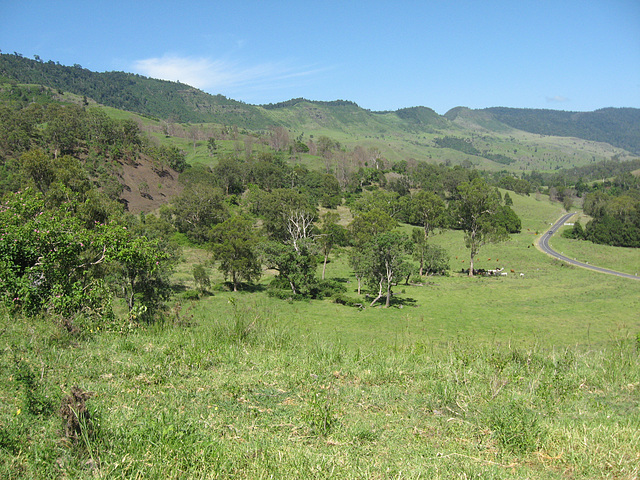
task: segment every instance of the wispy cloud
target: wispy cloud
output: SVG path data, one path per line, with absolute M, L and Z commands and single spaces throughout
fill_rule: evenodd
M 165 80 L 178 81 L 200 89 L 217 92 L 223 90 L 242 88 L 254 88 L 259 87 L 270 88 L 285 80 L 311 76 L 325 70 L 320 68 L 295 67 L 284 62 L 276 63 L 264 63 L 251 66 L 243 66 L 239 63 L 225 60 L 219 60 L 203 57 L 184 57 L 169 55 L 139 60 L 134 63 L 133 68 L 135 72 L 151 77 Z
M 558 95 L 556 96 L 549 97 L 549 96 L 546 97 L 546 101 L 549 103 L 564 103 L 569 101 L 569 99 L 563 96 Z

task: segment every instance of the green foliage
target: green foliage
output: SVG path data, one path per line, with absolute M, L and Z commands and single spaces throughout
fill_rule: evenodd
M 445 224 L 445 204 L 441 197 L 431 192 L 421 190 L 412 195 L 408 208 L 408 222 L 412 224 L 419 225 L 424 228 L 424 235 L 426 240 L 438 228 L 442 228 Z
M 272 122 L 256 107 L 232 100 L 220 95 L 210 95 L 180 83 L 158 80 L 123 72 L 112 72 L 96 73 L 83 68 L 64 66 L 52 61 L 40 62 L 11 54 L 0 54 L 0 72 L 5 76 L 23 83 L 42 85 L 80 95 L 84 95 L 104 105 L 161 118 L 171 118 L 183 122 L 204 122 L 213 120 L 212 111 L 217 113 L 216 120 L 229 125 L 243 123 L 249 128 L 267 128 Z
M 199 300 L 200 298 L 200 291 L 192 290 L 188 290 L 182 293 L 182 298 L 185 300 Z
M 252 282 L 258 280 L 261 275 L 261 267 L 257 251 L 258 240 L 254 228 L 253 223 L 248 217 L 241 215 L 235 215 L 214 227 L 211 232 L 210 250 L 214 261 L 219 262 L 219 271 L 232 282 L 233 290 L 237 291 L 241 280 Z
M 450 268 L 450 257 L 447 251 L 443 247 L 436 245 L 427 245 L 424 254 L 424 274 L 429 275 L 446 275 Z
M 517 214 L 507 205 L 498 206 L 495 214 L 495 221 L 502 227 L 510 234 L 520 233 L 521 229 L 521 221 Z
M 358 246 L 366 243 L 372 239 L 375 235 L 389 231 L 396 227 L 397 223 L 388 213 L 377 208 L 371 210 L 365 211 L 355 216 L 349 227 L 353 239 L 353 243 Z
M 186 187 L 181 194 L 174 198 L 171 209 L 171 221 L 178 232 L 186 234 L 188 238 L 197 243 L 203 243 L 209 240 L 211 228 L 229 218 L 228 210 L 223 193 L 220 189 L 210 187 L 203 183 L 199 183 Z
M 195 264 L 193 267 L 193 275 L 197 288 L 199 292 L 203 292 L 211 286 L 210 278 L 204 266 L 200 264 Z
M 266 241 L 260 245 L 263 261 L 267 267 L 278 271 L 278 278 L 272 282 L 272 287 L 277 289 L 288 288 L 292 295 L 311 296 L 316 289 L 317 285 L 316 271 L 317 261 L 314 245 L 309 239 L 302 239 L 298 244 L 297 250 L 293 245 L 274 241 Z
M 511 197 L 507 191 L 504 196 L 504 200 L 505 206 L 512 206 L 513 204 Z
M 309 395 L 307 411 L 303 412 L 302 418 L 308 423 L 311 434 L 325 437 L 329 435 L 337 422 L 334 410 L 333 402 L 333 396 L 331 386 L 319 386 L 312 390 Z
M 37 379 L 36 375 L 31 366 L 23 360 L 16 359 L 15 379 L 22 388 L 24 411 L 32 415 L 48 416 L 54 413 L 54 399 L 49 397 L 43 386 Z
M 465 243 L 470 252 L 470 264 L 469 275 L 473 277 L 474 260 L 481 247 L 488 243 L 494 243 L 505 240 L 508 236 L 507 226 L 518 227 L 517 222 L 510 226 L 511 216 L 500 217 L 499 212 L 507 214 L 511 208 L 501 206 L 495 189 L 489 186 L 484 180 L 477 178 L 470 182 L 466 182 L 458 186 L 456 199 L 450 207 L 452 223 L 465 232 Z
M 507 190 L 509 190 L 522 195 L 529 195 L 532 190 L 532 186 L 528 180 L 515 178 L 515 177 L 509 175 L 501 178 L 498 183 L 498 186 Z M 506 204 L 506 193 L 505 196 L 505 205 L 510 206 L 509 204 Z
M 408 238 L 403 233 L 395 231 L 390 231 L 377 234 L 362 246 L 364 257 L 364 277 L 372 288 L 377 291 L 377 297 L 372 301 L 371 306 L 384 296 L 386 297 L 385 306 L 389 308 L 392 294 L 392 285 L 407 274 L 408 267 L 404 259 L 409 247 Z
M 469 155 L 481 155 L 481 152 L 476 149 L 470 139 L 466 139 L 450 136 L 444 136 L 446 137 L 436 138 L 434 141 L 439 147 L 444 148 L 448 148 L 459 151 L 465 153 Z
M 562 235 L 563 237 L 572 239 L 576 239 L 580 240 L 585 239 L 585 232 L 580 222 L 576 221 L 571 229 L 563 230 Z
M 488 423 L 493 435 L 503 449 L 510 453 L 521 454 L 529 453 L 537 450 L 541 447 L 546 435 L 546 430 L 542 424 L 538 413 L 522 405 L 521 402 L 514 401 L 509 403 L 493 405 L 488 414 Z
M 165 265 L 171 257 L 159 247 L 159 243 L 136 235 L 134 231 L 112 221 L 105 223 L 89 222 L 78 214 L 84 204 L 73 199 L 49 209 L 42 194 L 28 191 L 7 195 L 0 207 L 0 273 L 2 280 L 1 299 L 12 310 L 34 314 L 43 309 L 66 316 L 80 314 L 108 318 L 112 316 L 110 286 L 120 283 L 127 294 L 129 309 L 135 304 L 134 297 L 138 297 L 151 314 L 160 306 L 160 302 L 167 294 Z
M 158 173 L 163 174 L 167 166 L 180 173 L 184 172 L 188 166 L 185 152 L 174 145 L 160 145 L 146 148 L 146 153 L 150 155 L 153 159 L 153 163 L 154 167 Z
M 306 223 L 306 227 L 313 229 L 312 222 L 316 215 L 317 208 L 308 197 L 293 189 L 280 188 L 269 192 L 254 189 L 250 192 L 249 199 L 251 212 L 263 218 L 263 230 L 266 237 L 284 242 L 291 240 L 290 223 L 297 216 L 302 216 Z M 310 235 L 312 231 L 306 233 Z
M 630 128 L 629 125 L 640 125 L 640 111 L 632 108 L 606 108 L 590 112 L 576 112 L 549 110 L 495 107 L 482 110 L 489 113 L 499 121 L 517 129 L 542 135 L 555 135 L 581 138 L 596 141 L 604 141 L 636 153 L 640 153 L 640 128 Z

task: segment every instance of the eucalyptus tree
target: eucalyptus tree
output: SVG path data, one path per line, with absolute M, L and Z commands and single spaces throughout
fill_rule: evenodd
M 405 256 L 409 248 L 410 243 L 406 235 L 397 231 L 388 231 L 377 234 L 366 244 L 364 249 L 366 261 L 366 277 L 370 286 L 377 289 L 377 295 L 369 306 L 372 306 L 384 297 L 385 299 L 385 307 L 389 307 L 392 294 L 392 287 L 400 278 L 404 277 L 407 270 L 407 265 L 405 260 Z
M 508 230 L 496 214 L 500 211 L 501 205 L 496 189 L 490 186 L 482 178 L 476 178 L 469 182 L 464 182 L 457 186 L 456 199 L 450 203 L 450 213 L 453 224 L 464 231 L 465 243 L 470 252 L 470 261 L 469 276 L 474 276 L 474 260 L 481 247 L 489 243 L 495 243 L 506 240 L 508 236 Z

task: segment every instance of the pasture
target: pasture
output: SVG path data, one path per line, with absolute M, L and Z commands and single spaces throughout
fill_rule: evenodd
M 444 232 L 431 240 L 450 251 L 452 270 L 450 276 L 425 278 L 422 285 L 397 285 L 392 308 L 352 308 L 324 301 L 289 302 L 268 297 L 263 289 L 233 293 L 216 288 L 198 301 L 172 299 L 170 315 L 163 324 L 70 333 L 54 318 L 20 319 L 1 313 L 2 344 L 0 359 L 0 475 L 4 478 L 248 478 L 495 478 L 617 478 L 632 479 L 640 476 L 640 283 L 570 267 L 545 256 L 533 246 L 535 238 L 562 213 L 556 203 L 513 195 L 515 209 L 523 219 L 523 231 L 504 244 L 484 246 L 477 260 L 477 268 L 505 267 L 506 277 L 466 277 L 460 271 L 469 263 L 461 232 Z M 59 406 L 74 386 L 91 393 L 76 436 L 65 435 Z M 206 262 L 207 252 L 187 247 L 173 279 L 187 288 L 192 286 L 191 265 Z M 355 282 L 342 251 L 327 266 L 327 276 L 344 282 L 355 299 Z M 591 247 L 579 254 L 609 256 L 609 247 Z M 210 268 L 214 284 L 223 280 Z

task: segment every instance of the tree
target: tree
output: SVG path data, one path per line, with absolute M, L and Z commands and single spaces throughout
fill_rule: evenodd
M 357 212 L 362 213 L 368 212 L 374 209 L 378 209 L 384 212 L 389 216 L 393 218 L 398 218 L 398 216 L 403 210 L 402 205 L 399 200 L 399 194 L 395 192 L 391 192 L 379 189 L 372 192 L 366 192 L 354 203 L 352 208 Z
M 244 215 L 235 215 L 212 228 L 210 248 L 214 261 L 219 262 L 219 270 L 226 278 L 230 278 L 233 285 L 233 292 L 237 291 L 241 280 L 252 282 L 260 278 L 261 272 L 261 267 L 256 250 L 258 242 L 252 221 Z
M 481 247 L 488 243 L 494 243 L 506 240 L 509 236 L 506 227 L 496 219 L 496 214 L 501 206 L 495 189 L 488 185 L 482 178 L 476 178 L 469 182 L 464 182 L 457 186 L 457 199 L 451 204 L 451 217 L 454 224 L 464 231 L 465 244 L 470 251 L 470 261 L 469 276 L 474 276 L 474 260 Z
M 168 296 L 167 278 L 171 255 L 159 246 L 159 242 L 139 235 L 130 228 L 113 221 L 87 225 L 87 221 L 76 213 L 83 207 L 69 190 L 69 201 L 48 208 L 43 195 L 28 188 L 25 192 L 8 195 L 0 206 L 0 298 L 13 309 L 32 314 L 45 308 L 69 317 L 80 312 L 94 316 L 111 315 L 111 293 L 108 288 L 117 285 L 121 287 L 131 314 L 151 316 Z
M 521 229 L 521 220 L 513 210 L 509 206 L 504 205 L 497 208 L 494 219 L 497 224 L 501 225 L 505 228 L 508 233 L 520 233 Z
M 363 212 L 356 216 L 349 226 L 349 230 L 352 234 L 353 242 L 356 246 L 362 246 L 377 234 L 389 231 L 396 227 L 397 223 L 389 214 L 377 208 L 373 208 L 372 210 Z
M 567 229 L 562 232 L 562 236 L 566 238 L 582 240 L 585 238 L 585 233 L 584 229 L 581 224 L 580 221 L 576 221 L 571 229 Z
M 414 259 L 419 262 L 419 275 L 422 276 L 424 272 L 425 263 L 425 259 L 428 245 L 427 240 L 422 229 L 414 228 L 411 233 L 411 237 L 413 253 Z
M 211 285 L 210 278 L 204 266 L 200 264 L 195 264 L 193 268 L 192 272 L 198 291 L 202 293 Z
M 449 255 L 445 249 L 439 246 L 427 244 L 424 256 L 424 273 L 427 275 L 445 275 L 449 268 Z
M 219 159 L 218 164 L 214 167 L 213 172 L 217 178 L 220 186 L 224 190 L 226 195 L 240 194 L 244 191 L 243 180 L 244 174 L 242 162 L 227 155 L 226 155 Z
M 414 194 L 411 198 L 409 206 L 410 212 L 410 221 L 423 227 L 425 242 L 436 228 L 441 228 L 444 224 L 444 220 L 445 204 L 441 197 L 434 193 L 421 190 Z
M 172 222 L 178 231 L 185 234 L 194 241 L 202 243 L 207 241 L 211 227 L 226 220 L 229 216 L 222 192 L 219 188 L 211 188 L 203 184 L 196 184 L 188 187 L 178 196 L 174 200 L 172 210 Z
M 403 275 L 406 270 L 406 265 L 404 261 L 404 257 L 409 245 L 407 237 L 400 232 L 394 231 L 381 233 L 375 236 L 365 245 L 366 271 L 366 276 L 369 284 L 373 287 L 378 289 L 378 293 L 375 299 L 371 302 L 370 307 L 379 301 L 382 297 L 386 297 L 385 307 L 389 307 L 392 293 L 392 285 Z
M 513 202 L 508 192 L 506 192 L 504 196 L 504 202 L 505 206 L 512 206 L 513 204 Z
M 157 241 L 149 240 L 145 237 L 138 237 L 127 231 L 127 227 L 116 225 L 108 226 L 101 239 L 108 256 L 117 265 L 113 272 L 121 280 L 129 311 L 132 317 L 150 319 L 155 311 L 162 307 L 162 302 L 168 298 L 170 293 L 169 287 L 167 262 L 170 258 L 169 253 L 161 249 Z
M 358 283 L 357 292 L 359 296 L 361 293 L 362 285 L 362 281 L 365 277 L 368 270 L 368 259 L 364 251 L 360 248 L 352 248 L 349 257 L 349 264 L 353 271 Z
M 209 155 L 212 157 L 217 149 L 217 146 L 216 141 L 214 137 L 210 137 L 207 142 L 207 147 L 209 151 Z
M 267 267 L 277 270 L 279 274 L 277 278 L 290 288 L 293 295 L 297 295 L 306 296 L 310 295 L 317 283 L 316 277 L 317 261 L 317 257 L 314 242 L 309 238 L 298 240 L 297 249 L 294 249 L 291 244 L 274 241 L 266 241 L 261 244 L 261 249 L 264 261 Z
M 253 213 L 259 215 L 263 220 L 263 227 L 266 237 L 283 242 L 291 241 L 292 229 L 306 233 L 312 233 L 309 229 L 316 216 L 316 209 L 308 197 L 295 190 L 281 188 L 268 193 L 257 189 L 252 191 L 250 197 L 251 209 Z
M 283 127 L 279 126 L 275 126 L 271 128 L 270 144 L 275 151 L 280 151 L 285 149 L 289 143 L 289 138 L 288 131 Z
M 35 185 L 38 190 L 42 193 L 46 193 L 55 179 L 55 169 L 53 160 L 40 149 L 35 149 L 23 154 L 20 159 L 21 163 L 21 170 L 24 176 Z

